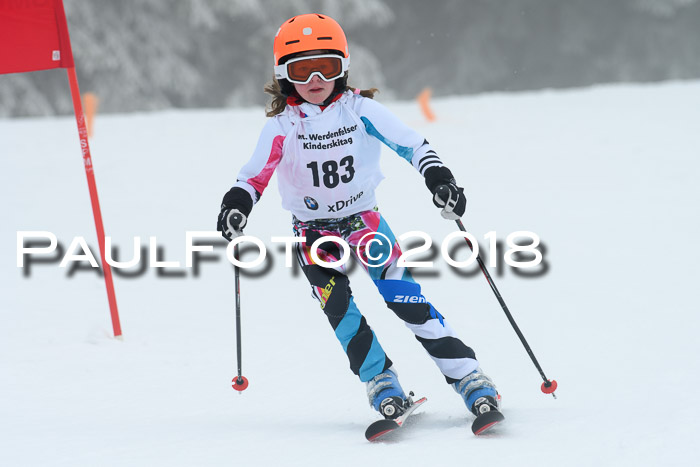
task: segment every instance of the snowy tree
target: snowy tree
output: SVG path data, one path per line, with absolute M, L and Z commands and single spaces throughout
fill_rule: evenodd
M 653 15 L 661 17 L 672 17 L 685 7 L 697 2 L 697 0 L 632 0 L 633 5 L 642 11 L 644 11 Z
M 64 0 L 82 90 L 98 93 L 102 111 L 117 112 L 174 108 L 264 105 L 266 98 L 261 88 L 272 76 L 272 47 L 274 35 L 283 21 L 297 14 L 320 12 L 336 18 L 347 32 L 352 60 L 350 84 L 360 87 L 379 86 L 382 97 L 412 98 L 427 85 L 438 95 L 578 86 L 604 82 L 700 78 L 697 50 L 700 46 L 700 0 L 498 0 L 443 0 L 439 2 L 391 0 Z M 19 75 L 0 76 L 0 116 L 69 114 L 72 106 L 64 73 L 37 72 Z
M 266 100 L 261 88 L 271 76 L 272 42 L 277 29 L 283 21 L 296 14 L 320 11 L 334 16 L 349 30 L 358 25 L 384 26 L 393 19 L 392 11 L 380 0 L 333 1 L 185 0 L 174 2 L 163 0 L 96 0 L 90 1 L 64 0 L 76 63 L 82 90 L 95 92 L 100 96 L 102 108 L 113 111 L 147 110 L 178 107 L 262 104 Z M 0 116 L 19 115 L 46 115 L 54 113 L 70 113 L 72 104 L 65 90 L 65 78 L 58 73 L 42 72 L 2 78 L 0 90 Z M 373 82 L 384 83 L 377 58 L 370 49 L 351 45 L 353 52 L 353 69 Z

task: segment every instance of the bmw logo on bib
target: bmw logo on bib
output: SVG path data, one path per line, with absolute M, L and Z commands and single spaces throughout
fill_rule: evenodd
M 307 196 L 303 199 L 308 209 L 312 210 L 316 210 L 320 207 L 318 203 L 314 198 Z

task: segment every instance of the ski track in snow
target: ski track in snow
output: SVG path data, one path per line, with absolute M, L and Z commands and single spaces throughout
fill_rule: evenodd
M 185 278 L 159 278 L 153 268 L 138 278 L 114 278 L 125 340 L 112 340 L 104 283 L 93 271 L 79 270 L 72 277 L 56 263 L 33 265 L 29 278 L 16 265 L 16 231 L 52 231 L 66 248 L 74 236 L 83 236 L 99 254 L 73 118 L 0 119 L 0 190 L 4 203 L 0 234 L 2 292 L 0 302 L 0 466 L 383 465 L 437 465 L 542 466 L 622 466 L 695 465 L 693 446 L 700 427 L 697 399 L 691 391 L 700 384 L 698 362 L 697 264 L 700 82 L 651 85 L 616 85 L 574 90 L 435 99 L 436 124 L 424 123 L 415 103 L 387 103 L 390 108 L 427 137 L 464 187 L 469 201 L 464 223 L 478 238 L 495 229 L 501 241 L 512 231 L 529 230 L 539 234 L 547 249 L 548 274 L 527 280 L 507 269 L 494 280 L 548 376 L 559 381 L 558 400 L 539 392 L 541 381 L 481 274 L 460 278 L 436 258 L 437 277 L 419 278 L 427 298 L 447 317 L 500 388 L 506 420 L 493 435 L 476 438 L 469 431 L 471 417 L 412 335 L 384 305 L 370 280 L 357 270 L 351 276 L 355 299 L 398 369 L 403 387 L 429 399 L 398 442 L 370 444 L 363 439 L 364 428 L 377 417 L 368 407 L 363 387 L 350 372 L 345 357 L 303 277 L 284 267 L 282 254 L 269 237 L 291 235 L 290 216 L 282 210 L 274 179 L 251 215 L 247 232 L 264 240 L 275 265 L 264 277 L 242 277 L 243 367 L 251 386 L 241 395 L 229 387 L 235 372 L 233 271 L 218 247 L 219 262 L 203 262 L 199 278 L 183 267 Z M 106 229 L 126 257 L 132 254 L 132 237 L 156 236 L 167 260 L 185 262 L 185 231 L 214 230 L 220 200 L 251 152 L 266 118 L 260 108 L 218 111 L 178 111 L 98 117 L 91 146 Z M 381 209 L 396 234 L 423 229 L 438 242 L 457 227 L 439 216 L 418 173 L 387 148 L 382 163 L 386 178 L 377 191 Z

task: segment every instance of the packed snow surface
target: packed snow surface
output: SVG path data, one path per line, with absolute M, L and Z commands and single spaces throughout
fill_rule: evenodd
M 125 340 L 112 339 L 104 282 L 86 261 L 71 274 L 56 261 L 17 268 L 17 231 L 51 231 L 64 248 L 81 235 L 99 255 L 74 118 L 37 118 L 0 121 L 0 194 L 4 205 L 0 227 L 0 465 L 7 466 L 288 466 L 436 465 L 505 466 L 625 466 L 696 465 L 695 445 L 700 428 L 696 388 L 700 386 L 697 283 L 700 186 L 700 82 L 689 82 L 437 99 L 432 103 L 439 120 L 427 124 L 414 102 L 385 104 L 428 139 L 465 188 L 469 202 L 463 223 L 480 241 L 488 259 L 488 231 L 502 241 L 512 232 L 525 230 L 539 234 L 545 247 L 546 273 L 526 279 L 508 267 L 492 271 L 496 284 L 547 374 L 558 381 L 557 400 L 540 392 L 542 381 L 481 274 L 457 275 L 438 254 L 432 267 L 418 277 L 427 298 L 445 315 L 499 387 L 507 420 L 491 435 L 476 438 L 469 430 L 471 416 L 408 329 L 386 307 L 368 277 L 357 268 L 350 276 L 356 300 L 398 370 L 404 388 L 429 399 L 398 441 L 370 445 L 362 432 L 376 417 L 302 274 L 284 266 L 284 253 L 269 238 L 291 235 L 290 215 L 281 209 L 275 178 L 250 217 L 247 233 L 266 242 L 272 267 L 242 276 L 243 372 L 251 384 L 241 395 L 230 387 L 236 368 L 234 274 L 220 243 L 196 273 L 185 265 L 185 231 L 213 231 L 221 198 L 252 151 L 265 119 L 261 108 L 219 111 L 179 111 L 98 117 L 91 146 L 106 228 L 124 261 L 133 255 L 134 236 L 145 246 L 155 236 L 163 261 L 180 262 L 179 268 L 147 269 L 134 277 L 114 277 Z M 396 235 L 416 230 L 428 232 L 437 246 L 456 226 L 440 217 L 419 174 L 387 148 L 382 163 L 386 179 L 377 190 L 381 209 Z

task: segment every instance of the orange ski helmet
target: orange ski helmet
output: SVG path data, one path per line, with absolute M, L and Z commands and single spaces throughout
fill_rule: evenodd
M 328 16 L 320 14 L 305 14 L 293 17 L 283 23 L 279 29 L 274 39 L 273 50 L 275 65 L 280 65 L 282 59 L 290 55 L 313 50 L 335 50 L 345 58 L 349 57 L 348 45 L 344 32 L 339 24 Z

